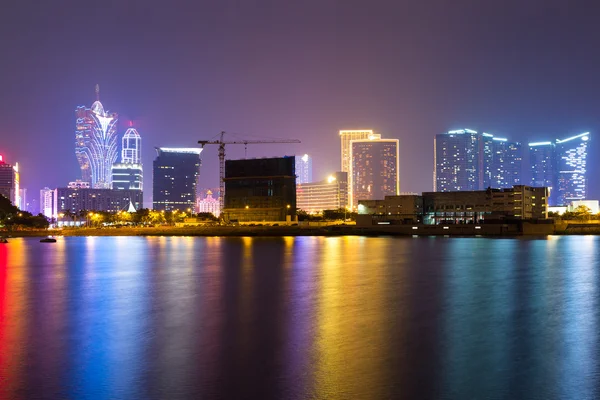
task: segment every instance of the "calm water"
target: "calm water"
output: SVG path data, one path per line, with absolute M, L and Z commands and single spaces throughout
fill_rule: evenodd
M 124 237 L 64 238 L 53 244 L 44 244 L 35 239 L 11 239 L 10 244 L 0 244 L 0 398 L 141 399 L 213 398 L 344 399 L 600 399 L 600 237 L 584 236 L 541 239 L 312 237 L 288 238 L 150 238 Z

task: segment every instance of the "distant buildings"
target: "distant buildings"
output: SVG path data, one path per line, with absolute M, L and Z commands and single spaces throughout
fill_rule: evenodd
M 0 154 L 0 194 L 9 199 L 14 206 L 21 207 L 19 182 L 20 178 L 18 164 L 12 165 L 4 161 L 2 156 Z
M 296 165 L 295 165 L 297 180 L 297 184 L 301 183 L 300 184 L 312 182 L 312 157 L 307 154 L 303 154 L 305 155 L 295 157 L 296 161 Z
M 348 172 L 349 204 L 352 205 L 352 185 L 351 162 L 351 141 L 356 140 L 362 140 L 376 137 L 380 138 L 380 135 L 375 135 L 372 130 L 340 130 L 339 133 L 341 144 L 341 172 Z
M 434 190 L 438 192 L 482 190 L 489 187 L 494 188 L 508 188 L 521 183 L 522 155 L 520 142 L 509 142 L 506 138 L 495 137 L 488 133 L 482 133 L 469 129 L 460 129 L 436 135 L 434 142 Z
M 141 136 L 135 128 L 130 127 L 125 133 L 122 139 L 121 162 L 113 164 L 111 170 L 112 181 L 111 186 L 113 189 L 126 190 L 143 190 L 143 169 L 141 161 Z
M 544 187 L 537 188 L 521 185 L 517 185 L 511 188 L 481 190 L 477 191 L 426 192 L 419 196 L 412 195 L 404 196 L 387 196 L 381 200 L 359 201 L 358 213 L 362 215 L 371 215 L 374 222 L 381 224 L 413 224 L 419 222 L 426 224 L 478 224 L 488 220 L 505 220 L 546 219 L 548 210 L 548 189 Z
M 482 189 L 490 187 L 493 188 L 510 188 L 521 183 L 522 159 L 522 152 L 521 144 L 517 142 L 511 142 L 504 138 L 496 137 L 487 133 L 483 133 L 484 145 L 484 183 Z
M 296 188 L 297 205 L 298 209 L 302 210 L 310 214 L 321 213 L 325 210 L 335 210 L 348 207 L 348 172 L 337 172 L 326 179 L 318 182 L 306 183 L 297 183 Z
M 590 133 L 586 132 L 564 139 L 558 139 L 553 142 L 549 141 L 529 143 L 529 155 L 531 171 L 531 184 L 535 186 L 547 186 L 550 190 L 550 206 L 567 206 L 571 201 L 585 200 L 587 195 L 587 164 L 588 142 L 590 138 Z
M 142 141 L 140 135 L 136 129 L 131 127 L 126 130 L 123 136 L 122 140 L 121 159 L 121 163 L 126 164 L 142 164 L 141 149 L 141 145 Z
M 112 188 L 119 190 L 143 190 L 143 172 L 141 164 L 116 163 L 113 164 L 111 169 L 112 175 Z
M 351 206 L 355 208 L 360 200 L 367 200 L 381 198 L 387 195 L 396 195 L 400 194 L 399 169 L 399 139 L 381 139 L 380 135 L 372 135 L 366 139 L 350 140 L 350 169 L 349 173 L 351 185 L 349 197 Z
M 436 135 L 434 142 L 434 185 L 435 191 L 441 192 L 479 190 L 483 188 L 484 180 L 484 145 L 483 136 L 474 130 L 466 129 L 450 131 L 446 133 Z
M 41 198 L 44 202 L 44 211 L 50 202 L 45 196 L 54 195 L 54 199 L 52 202 L 53 210 L 50 216 L 55 217 L 59 214 L 67 211 L 75 213 L 79 213 L 83 211 L 104 211 L 114 213 L 129 210 L 131 203 L 136 210 L 142 207 L 143 201 L 143 193 L 138 190 L 124 190 L 81 188 L 58 188 L 52 191 L 42 190 Z M 44 215 L 48 216 L 45 210 Z
M 208 190 L 205 198 L 197 201 L 197 213 L 211 213 L 217 217 L 220 215 L 220 204 L 219 199 L 214 199 L 212 191 Z
M 111 165 L 117 161 L 117 130 L 118 114 L 105 111 L 103 106 L 99 99 L 99 86 L 96 84 L 96 100 L 89 109 L 84 106 L 78 106 L 75 111 L 76 115 L 76 148 L 75 152 L 82 172 L 82 181 L 91 182 L 92 188 L 111 188 Z
M 51 189 L 46 187 L 40 190 L 40 212 L 48 218 L 52 218 L 56 217 L 56 190 Z
M 175 210 L 187 211 L 189 209 L 194 209 L 196 204 L 196 196 L 197 178 L 199 174 L 200 162 L 199 156 L 202 150 L 199 148 L 156 148 L 157 156 L 153 163 L 153 208 L 156 210 L 164 210 L 168 211 Z
M 296 210 L 296 186 L 295 157 L 291 157 L 232 160 L 225 160 L 225 193 L 223 214 L 226 221 L 235 221 L 239 222 L 256 221 L 282 222 L 295 220 Z
M 585 200 L 587 195 L 587 178 L 586 180 L 588 144 L 590 136 L 589 132 L 581 134 L 564 139 L 557 139 L 555 147 L 556 155 L 556 201 L 557 205 L 564 205 L 574 201 Z

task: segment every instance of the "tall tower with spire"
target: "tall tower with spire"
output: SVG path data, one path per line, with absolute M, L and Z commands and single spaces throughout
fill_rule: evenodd
M 118 114 L 105 111 L 103 106 L 99 99 L 99 87 L 98 83 L 95 87 L 96 100 L 90 108 L 83 106 L 77 106 L 76 113 L 75 151 L 82 173 L 82 180 L 90 183 L 91 188 L 110 188 L 112 179 L 111 172 L 112 164 L 116 162 L 118 154 L 117 132 Z

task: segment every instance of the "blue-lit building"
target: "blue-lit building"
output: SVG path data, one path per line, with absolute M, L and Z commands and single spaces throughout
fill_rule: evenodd
M 297 155 L 295 157 L 295 169 L 297 177 L 297 184 L 302 184 L 309 183 L 313 181 L 312 176 L 312 158 L 309 154 L 305 154 L 301 156 Z
M 587 193 L 587 181 L 586 177 L 588 144 L 590 137 L 589 131 L 564 139 L 558 139 L 554 141 L 537 142 L 529 144 L 529 154 L 531 169 L 531 186 L 545 186 L 550 188 L 549 206 L 561 206 L 566 205 L 573 201 L 586 199 Z
M 450 131 L 446 133 L 436 135 L 434 142 L 434 189 L 438 192 L 442 192 L 472 190 L 481 190 L 484 186 L 484 140 L 482 134 L 470 129 L 462 129 Z
M 521 183 L 522 157 L 522 151 L 521 144 L 517 142 L 511 142 L 504 138 L 496 137 L 488 133 L 483 133 L 484 147 L 484 188 L 493 188 L 497 189 L 506 188 L 510 188 Z

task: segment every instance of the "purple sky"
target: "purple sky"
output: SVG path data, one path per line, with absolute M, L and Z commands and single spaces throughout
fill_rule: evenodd
M 551 0 L 457 1 L 279 1 L 189 1 L 125 0 L 96 2 L 19 0 L 3 5 L 0 15 L 0 152 L 10 162 L 19 161 L 22 171 L 22 183 L 34 197 L 41 186 L 59 187 L 80 176 L 74 152 L 74 109 L 77 104 L 92 105 L 95 84 L 99 82 L 104 108 L 120 113 L 124 132 L 125 122 L 133 118 L 143 138 L 146 201 L 151 199 L 153 146 L 195 146 L 199 139 L 209 138 L 224 130 L 249 138 L 263 136 L 300 139 L 303 144 L 250 146 L 248 157 L 308 153 L 313 156 L 315 180 L 340 168 L 338 129 L 372 128 L 387 138 L 400 138 L 401 191 L 432 190 L 433 138 L 436 133 L 466 127 L 528 142 L 591 131 L 590 197 L 600 198 L 600 187 L 593 178 L 600 139 L 595 134 L 600 122 L 600 40 L 597 17 L 600 7 L 593 1 L 568 2 Z M 217 186 L 216 147 L 204 151 L 200 187 Z M 231 158 L 243 157 L 243 146 L 227 149 Z

